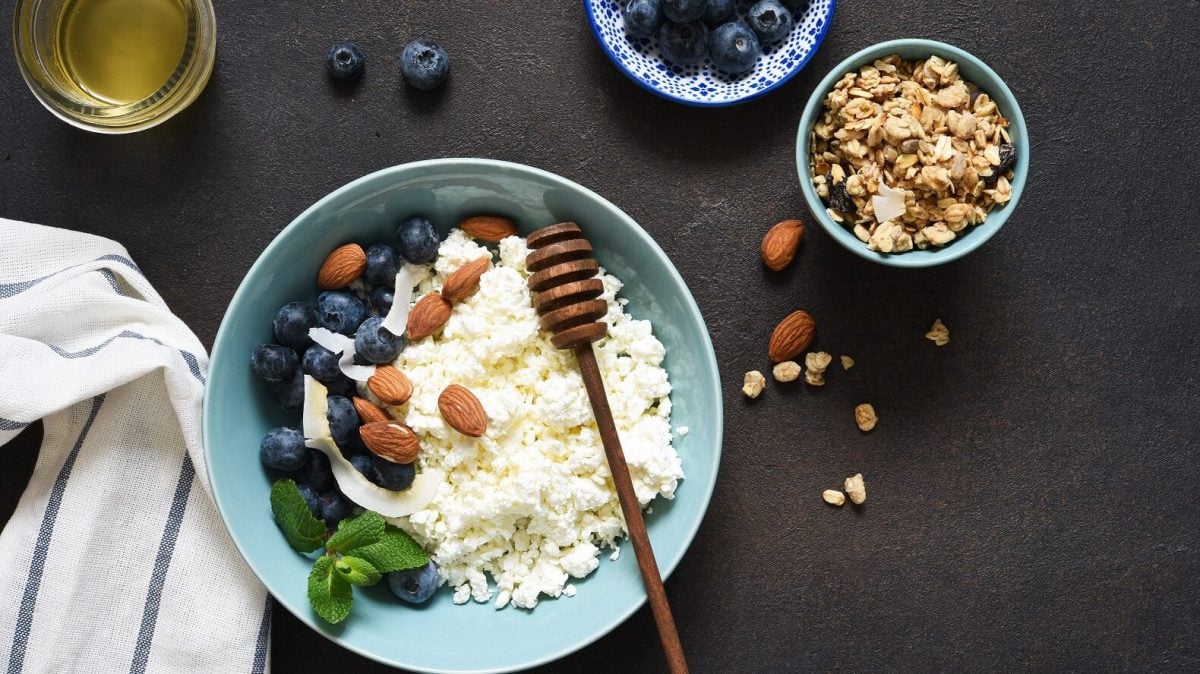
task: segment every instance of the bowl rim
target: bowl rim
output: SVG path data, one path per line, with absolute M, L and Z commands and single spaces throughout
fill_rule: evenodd
M 1017 98 L 999 75 L 981 59 L 963 49 L 941 41 L 919 38 L 903 38 L 880 42 L 857 51 L 835 65 L 813 90 L 805 107 L 798 128 L 795 154 L 800 186 L 811 215 L 835 241 L 857 256 L 883 265 L 904 268 L 921 268 L 941 265 L 961 258 L 982 246 L 1002 228 L 1018 204 L 1028 175 L 1030 148 L 1027 126 Z M 949 57 L 958 62 L 967 62 L 980 70 L 989 81 L 984 84 L 989 92 L 999 92 L 1011 100 L 1011 106 L 1006 106 L 1006 116 L 1019 132 L 1016 139 L 1018 154 L 1012 186 L 1012 199 L 1002 208 L 992 212 L 985 222 L 989 227 L 982 231 L 972 230 L 972 235 L 943 248 L 921 251 L 926 255 L 914 256 L 910 253 L 886 254 L 871 250 L 841 225 L 833 221 L 825 212 L 825 207 L 813 187 L 808 168 L 808 137 L 811 128 L 816 121 L 825 96 L 845 73 L 869 60 L 901 47 L 906 48 L 918 47 L 930 53 Z
M 735 98 L 711 102 L 693 100 L 673 95 L 654 87 L 637 76 L 625 66 L 603 38 L 595 18 L 594 5 L 598 0 L 583 0 L 589 24 L 597 41 L 608 58 L 625 76 L 642 88 L 664 99 L 691 107 L 704 108 L 714 108 L 727 107 L 750 101 L 765 95 L 786 84 L 812 60 L 823 42 L 835 15 L 837 0 L 829 0 L 829 6 L 822 28 L 816 36 L 812 49 L 782 78 L 766 88 Z M 615 0 L 618 5 L 624 0 Z
M 556 651 L 514 666 L 467 669 L 443 669 L 423 667 L 397 661 L 347 642 L 344 637 L 321 628 L 305 606 L 300 609 L 272 592 L 259 565 L 251 560 L 242 541 L 229 525 L 230 514 L 222 506 L 220 483 L 212 479 L 211 440 L 215 434 L 209 413 L 212 393 L 211 379 L 215 364 L 229 357 L 223 354 L 234 347 L 229 343 L 230 307 L 242 301 L 250 290 L 245 281 L 298 230 L 301 222 L 353 189 L 386 176 L 425 169 L 452 168 L 460 170 L 494 170 L 531 176 L 580 193 L 599 202 L 627 224 L 640 243 L 666 262 L 668 277 L 682 288 L 685 306 L 698 322 L 702 335 L 702 351 L 716 396 L 713 408 L 697 415 L 697 419 L 712 417 L 715 456 L 711 470 L 704 476 L 712 488 L 703 493 L 696 514 L 684 526 L 683 544 L 676 559 L 664 560 L 656 556 L 664 583 L 686 556 L 710 507 L 718 476 L 723 445 L 723 397 L 719 369 L 712 341 L 702 313 L 683 278 L 657 242 L 625 211 L 591 189 L 549 171 L 518 163 L 492 159 L 451 157 L 413 161 L 379 169 L 337 187 L 300 213 L 271 240 L 247 271 L 230 301 L 214 339 L 209 364 L 209 380 L 206 384 L 202 405 L 202 449 L 212 500 L 230 537 L 241 556 L 271 597 L 312 630 L 343 648 L 382 664 L 433 674 L 488 674 L 523 670 L 555 661 L 580 650 L 610 633 L 644 605 L 647 599 L 643 588 L 639 599 L 587 637 Z

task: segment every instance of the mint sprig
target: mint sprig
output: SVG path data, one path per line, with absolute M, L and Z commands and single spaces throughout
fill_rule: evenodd
M 302 553 L 308 553 L 323 547 L 325 553 L 315 560 L 308 579 L 308 597 L 315 612 L 326 621 L 335 624 L 345 620 L 349 615 L 353 600 L 353 586 L 370 586 L 379 582 L 385 573 L 424 566 L 429 560 L 428 555 L 406 532 L 386 522 L 378 513 L 367 511 L 355 517 L 343 519 L 331 536 L 324 522 L 311 514 L 295 482 L 289 479 L 274 482 L 271 492 L 272 511 L 279 526 L 293 548 Z

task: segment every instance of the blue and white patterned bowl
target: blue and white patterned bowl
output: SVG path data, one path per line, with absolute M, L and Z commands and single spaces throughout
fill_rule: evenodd
M 626 35 L 621 11 L 626 0 L 584 0 L 590 24 L 604 51 L 617 67 L 640 86 L 666 99 L 693 106 L 706 107 L 727 106 L 753 99 L 781 86 L 804 67 L 814 54 L 825 36 L 833 17 L 836 0 L 810 0 L 804 13 L 795 17 L 795 26 L 787 39 L 780 43 L 764 47 L 754 69 L 745 75 L 731 76 L 717 70 L 707 58 L 697 66 L 675 66 L 660 55 L 656 38 L 631 38 Z M 738 1 L 738 13 L 742 15 L 752 2 Z

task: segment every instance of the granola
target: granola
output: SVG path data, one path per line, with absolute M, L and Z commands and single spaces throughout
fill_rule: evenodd
M 922 61 L 905 61 L 895 54 L 845 74 L 825 98 L 824 112 L 810 134 L 810 158 L 813 183 L 819 196 L 825 200 L 830 217 L 846 226 L 871 249 L 889 254 L 948 245 L 965 229 L 983 222 L 992 209 L 1009 201 L 1016 153 L 1007 129 L 1009 123 L 990 96 L 960 77 L 957 64 L 934 55 Z

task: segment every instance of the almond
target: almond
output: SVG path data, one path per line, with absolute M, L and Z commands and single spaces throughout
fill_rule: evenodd
M 805 311 L 799 310 L 790 314 L 781 321 L 774 330 L 769 340 L 768 353 L 771 362 L 780 362 L 793 360 L 811 344 L 815 330 L 815 320 Z
M 360 277 L 366 267 L 366 256 L 362 247 L 354 243 L 350 243 L 339 247 L 330 253 L 323 263 L 318 273 L 317 284 L 321 290 L 331 290 L 345 287 Z
M 444 325 L 451 315 L 451 304 L 438 293 L 430 293 L 419 300 L 412 308 L 408 317 L 406 332 L 410 341 L 418 341 L 432 334 Z
M 413 389 L 411 381 L 403 372 L 390 365 L 379 365 L 373 375 L 369 378 L 367 385 L 370 391 L 384 403 L 390 405 L 402 405 L 411 397 Z
M 374 454 L 394 463 L 404 464 L 411 463 L 416 459 L 420 448 L 419 440 L 415 433 L 407 426 L 397 421 L 378 421 L 363 425 L 360 429 L 360 436 L 367 448 Z
M 784 220 L 771 227 L 764 236 L 761 245 L 761 252 L 763 260 L 767 267 L 773 271 L 780 271 L 788 266 L 792 261 L 796 253 L 803 234 L 803 223 L 799 220 Z
M 366 399 L 358 397 L 353 397 L 352 402 L 355 409 L 362 424 L 377 422 L 386 422 L 391 420 L 390 416 L 381 408 L 372 402 Z
M 473 437 L 481 437 L 486 431 L 488 422 L 486 413 L 477 397 L 468 389 L 460 385 L 454 384 L 446 387 L 440 395 L 438 401 L 439 410 L 447 424 L 461 433 Z
M 491 261 L 491 257 L 482 257 L 477 260 L 467 263 L 451 274 L 446 280 L 441 292 L 442 297 L 447 301 L 452 303 L 461 301 L 475 291 L 479 284 L 481 276 L 488 268 Z
M 496 243 L 509 236 L 515 235 L 517 231 L 516 225 L 512 220 L 499 216 L 480 215 L 467 218 L 459 223 L 459 228 L 463 229 L 472 238 L 488 242 Z

